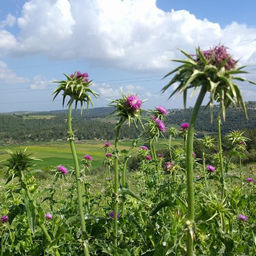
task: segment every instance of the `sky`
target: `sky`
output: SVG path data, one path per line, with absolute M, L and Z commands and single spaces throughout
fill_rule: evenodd
M 87 72 L 93 81 L 92 87 L 99 95 L 98 99 L 93 99 L 94 107 L 108 106 L 111 100 L 119 98 L 123 94 L 136 94 L 145 101 L 143 107 L 147 109 L 160 105 L 169 108 L 183 108 L 182 95 L 177 95 L 168 100 L 172 89 L 162 95 L 161 89 L 168 83 L 168 79 L 162 79 L 164 75 L 174 68 L 175 64 L 172 59 L 183 57 L 178 49 L 182 49 L 192 54 L 199 45 L 201 49 L 209 49 L 217 45 L 226 45 L 234 58 L 238 60 L 239 65 L 246 65 L 249 73 L 246 77 L 256 81 L 256 21 L 255 16 L 256 0 L 246 0 L 245 4 L 237 0 L 107 0 L 2 0 L 0 4 L 0 112 L 25 111 L 44 111 L 62 109 L 61 96 L 54 101 L 51 94 L 57 85 L 54 81 L 63 80 L 64 74 L 70 74 L 76 71 Z M 256 100 L 256 87 L 245 83 L 240 85 L 245 100 Z M 189 107 L 194 104 L 195 97 L 187 99 Z

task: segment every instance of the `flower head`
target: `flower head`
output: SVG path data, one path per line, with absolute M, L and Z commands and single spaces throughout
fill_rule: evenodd
M 105 147 L 110 147 L 110 142 L 106 142 L 105 145 Z
M 163 115 L 167 115 L 168 112 L 167 111 L 164 107 L 160 106 L 156 107 L 157 111 L 161 114 Z
M 165 162 L 164 167 L 165 170 L 169 171 L 174 165 L 174 163 L 169 161 L 167 162 Z
M 225 69 L 229 70 L 235 68 L 237 61 L 234 60 L 231 55 L 227 52 L 227 48 L 226 47 L 222 45 L 223 46 L 217 46 L 212 49 L 208 50 L 202 51 L 202 53 L 206 59 L 209 63 L 215 66 L 223 65 L 225 62 Z M 197 58 L 199 62 L 200 60 L 199 56 L 198 55 Z
M 89 107 L 90 102 L 92 105 L 92 102 L 90 94 L 95 97 L 98 95 L 94 91 L 90 89 L 90 86 L 92 81 L 88 81 L 88 73 L 82 73 L 78 71 L 73 74 L 69 75 L 70 76 L 66 75 L 65 74 L 66 80 L 58 81 L 55 82 L 59 84 L 57 88 L 53 91 L 54 99 L 58 96 L 57 95 L 63 92 L 63 105 L 64 105 L 66 97 L 69 96 L 70 98 L 68 102 L 68 105 L 73 104 L 71 103 L 75 102 L 75 106 L 76 108 L 79 101 L 80 103 L 82 108 L 84 103 L 87 103 L 87 107 Z
M 163 120 L 162 122 L 161 120 L 157 118 L 156 120 L 155 118 L 155 121 L 158 127 L 161 132 L 165 132 L 165 128 L 166 129 L 164 122 L 163 124 Z
M 64 166 L 60 165 L 57 167 L 58 170 L 64 174 L 67 174 L 68 172 L 68 171 Z
M 194 151 L 192 154 L 193 159 L 194 158 L 196 158 L 196 153 Z
M 215 167 L 211 165 L 207 165 L 206 169 L 211 172 L 213 173 L 216 172 L 216 171 Z
M 89 156 L 88 154 L 84 156 L 84 159 L 86 159 L 91 162 L 93 159 L 90 155 Z
M 142 150 L 148 150 L 148 147 L 144 145 L 140 147 Z
M 49 220 L 53 219 L 52 218 L 52 215 L 50 213 L 46 213 L 48 214 L 45 214 L 45 218 Z
M 240 214 L 239 216 L 238 214 L 238 219 L 242 220 L 243 221 L 248 221 L 248 218 L 244 215 Z
M 179 126 L 184 130 L 187 130 L 189 127 L 189 123 L 183 123 Z
M 157 156 L 160 158 L 164 157 L 163 156 L 162 152 L 161 154 L 160 152 Z
M 112 153 L 107 153 L 104 155 L 108 158 L 109 158 L 113 156 Z
M 108 177 L 104 178 L 107 180 L 105 181 L 110 181 L 110 178 Z
M 109 214 L 110 217 L 113 218 L 114 218 L 114 211 L 111 211 Z M 120 216 L 120 213 L 117 213 L 117 218 L 120 218 L 121 214 Z
M 0 219 L 2 223 L 4 223 L 8 222 L 9 218 L 7 215 L 5 215 L 0 218 Z
M 139 98 L 138 96 L 134 95 L 129 95 L 126 100 L 126 103 L 128 107 L 134 110 L 138 110 L 141 106 L 142 102 Z
M 249 182 L 253 182 L 255 180 L 252 178 L 247 178 L 246 181 Z
M 146 159 L 150 161 L 151 160 L 152 160 L 151 156 L 149 154 L 148 156 L 147 154 Z

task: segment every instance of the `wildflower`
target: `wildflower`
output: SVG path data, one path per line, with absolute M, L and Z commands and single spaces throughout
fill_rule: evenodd
M 189 123 L 183 123 L 179 126 L 184 130 L 187 130 L 189 127 Z
M 156 118 L 153 114 L 152 119 L 155 120 L 156 120 Z
M 0 219 L 2 223 L 4 223 L 8 222 L 9 217 L 6 215 L 5 215 L 0 218 Z
M 192 154 L 193 159 L 194 158 L 196 158 L 196 153 L 194 151 Z
M 108 181 L 111 179 L 108 177 L 105 178 L 107 182 Z
M 216 171 L 215 167 L 211 165 L 207 165 L 206 169 L 211 172 L 214 173 Z
M 89 155 L 85 155 L 84 158 L 85 159 L 89 160 L 87 161 L 92 161 L 94 159 Z
M 106 153 L 105 156 L 109 158 L 113 156 L 112 153 Z
M 237 63 L 227 51 L 227 48 L 224 46 L 217 46 L 212 49 L 204 51 L 202 51 L 202 53 L 206 59 L 211 64 L 217 66 L 224 64 L 226 62 L 225 67 L 224 65 L 225 69 L 229 70 L 235 68 L 236 63 Z M 198 55 L 197 61 L 201 60 L 200 59 Z
M 166 109 L 164 107 L 160 106 L 159 106 L 155 109 L 157 109 L 157 111 L 163 115 L 166 115 L 168 113 Z
M 243 221 L 248 221 L 248 218 L 244 215 L 240 214 L 239 216 L 238 214 L 238 219 L 242 220 Z
M 165 170 L 170 170 L 174 165 L 174 163 L 172 162 L 167 161 L 169 162 L 165 162 L 164 167 Z
M 199 179 L 201 177 L 198 175 L 194 177 L 197 179 Z
M 160 131 L 165 132 L 166 127 L 165 126 L 165 125 L 161 120 L 157 118 L 158 119 L 155 119 L 156 124 L 157 124 Z
M 144 145 L 140 147 L 142 148 L 140 149 L 144 150 L 148 150 L 148 147 Z
M 111 211 L 109 215 L 111 218 L 114 218 L 114 211 Z M 117 213 L 117 218 L 120 218 L 121 214 L 120 216 L 120 213 Z
M 249 167 L 252 171 L 254 168 L 254 166 L 252 165 Z
M 247 178 L 246 181 L 249 182 L 253 182 L 254 181 L 253 178 Z
M 147 155 L 146 158 L 147 160 L 151 160 L 152 159 L 150 155 Z
M 163 156 L 162 152 L 161 154 L 160 152 L 158 155 L 159 158 L 162 158 Z
M 105 145 L 105 147 L 110 147 L 110 142 L 106 142 Z
M 138 96 L 134 95 L 129 95 L 126 100 L 126 103 L 129 107 L 130 108 L 134 110 L 138 110 L 141 106 L 142 102 L 139 98 Z
M 68 171 L 64 166 L 60 165 L 57 167 L 58 170 L 64 174 L 67 174 L 68 172 Z
M 50 213 L 46 213 L 48 214 L 45 214 L 45 218 L 49 220 L 53 219 L 52 218 L 52 215 Z

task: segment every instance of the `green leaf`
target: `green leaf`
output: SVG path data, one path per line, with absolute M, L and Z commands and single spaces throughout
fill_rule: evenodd
M 161 201 L 155 208 L 151 213 L 150 215 L 153 216 L 157 213 L 163 208 L 173 206 L 174 204 L 173 200 L 163 200 L 165 201 Z

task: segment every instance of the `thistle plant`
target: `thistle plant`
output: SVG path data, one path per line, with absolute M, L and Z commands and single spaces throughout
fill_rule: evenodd
M 200 87 L 200 91 L 195 104 L 189 124 L 186 161 L 187 163 L 187 191 L 188 201 L 187 228 L 188 232 L 187 253 L 188 256 L 192 256 L 193 254 L 194 226 L 194 208 L 193 159 L 192 155 L 193 151 L 193 141 L 195 124 L 200 107 L 207 93 L 209 93 L 209 100 L 206 106 L 210 105 L 211 121 L 213 118 L 213 103 L 218 102 L 221 107 L 221 111 L 224 121 L 225 117 L 226 108 L 232 104 L 242 108 L 247 118 L 246 108 L 239 87 L 235 81 L 247 81 L 254 84 L 256 83 L 236 75 L 247 72 L 243 70 L 244 66 L 240 67 L 237 67 L 237 63 L 227 51 L 226 46 L 218 46 L 206 51 L 202 51 L 197 47 L 195 55 L 189 54 L 182 50 L 180 51 L 188 58 L 183 60 L 174 60 L 174 61 L 182 64 L 165 75 L 164 78 L 174 75 L 167 85 L 163 87 L 162 92 L 164 92 L 175 83 L 179 85 L 174 89 L 169 98 L 179 92 L 183 94 L 184 107 L 186 107 L 187 95 L 189 89 L 193 89 L 195 93 Z
M 237 155 L 239 158 L 239 169 L 240 179 L 242 182 L 242 157 L 246 156 L 245 155 L 244 153 L 246 150 L 246 141 L 248 141 L 248 138 L 244 136 L 244 132 L 240 131 L 231 131 L 227 136 L 228 140 L 231 142 L 232 148 L 231 154 L 233 155 Z
M 70 145 L 74 161 L 76 177 L 77 191 L 78 205 L 83 241 L 83 247 L 84 255 L 88 256 L 89 254 L 87 242 L 85 241 L 86 237 L 86 226 L 85 224 L 83 203 L 82 186 L 80 178 L 80 169 L 78 159 L 74 142 L 74 133 L 72 129 L 72 119 L 71 117 L 72 113 L 73 103 L 75 103 L 75 110 L 79 102 L 81 106 L 81 112 L 85 103 L 88 109 L 90 104 L 92 103 L 91 95 L 95 97 L 98 95 L 90 87 L 93 80 L 88 80 L 88 74 L 77 71 L 73 74 L 69 75 L 64 74 L 67 80 L 57 81 L 58 87 L 53 91 L 54 99 L 62 92 L 63 99 L 62 103 L 64 107 L 65 101 L 67 96 L 70 96 L 67 103 L 68 107 L 68 138 Z
M 131 95 L 127 96 L 123 95 L 121 99 L 113 100 L 110 105 L 115 107 L 114 114 L 120 118 L 116 125 L 115 147 L 114 158 L 114 167 L 115 171 L 114 176 L 114 197 L 115 195 L 114 202 L 114 246 L 117 247 L 118 245 L 118 213 L 119 191 L 119 147 L 120 130 L 123 124 L 128 120 L 129 127 L 132 121 L 136 126 L 139 121 L 142 125 L 140 117 L 141 115 L 141 108 L 142 102 L 137 95 Z
M 31 232 L 34 233 L 34 229 L 37 224 L 40 227 L 48 243 L 51 245 L 52 239 L 47 230 L 42 219 L 44 215 L 42 208 L 37 204 L 33 197 L 32 191 L 35 191 L 35 185 L 33 179 L 29 177 L 29 171 L 34 165 L 35 158 L 31 156 L 28 152 L 27 154 L 26 149 L 23 151 L 19 151 L 15 152 L 9 151 L 10 157 L 7 161 L 6 166 L 9 174 L 9 178 L 7 180 L 6 184 L 10 182 L 13 179 L 17 177 L 19 181 L 20 186 L 20 190 L 24 190 L 25 194 L 24 202 L 28 216 L 31 229 Z M 55 251 L 56 255 L 60 255 L 57 249 Z

